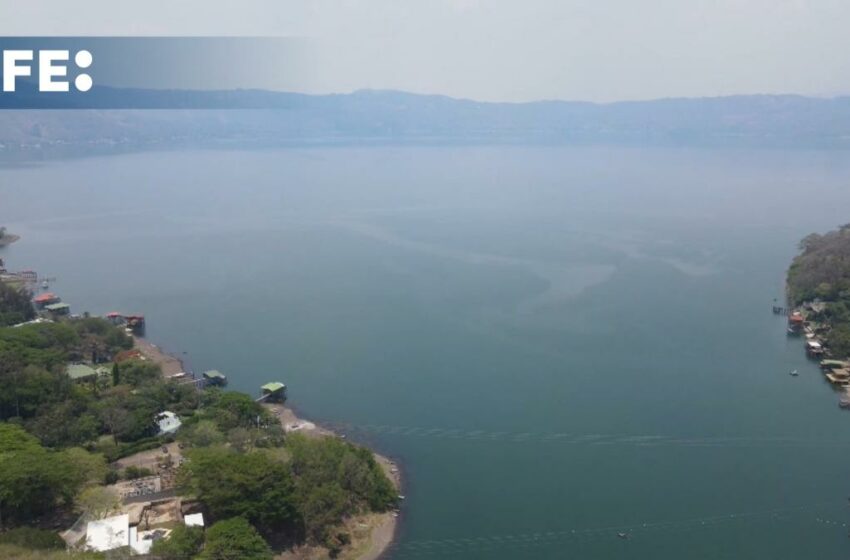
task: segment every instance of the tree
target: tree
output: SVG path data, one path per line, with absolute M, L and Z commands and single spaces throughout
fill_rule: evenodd
M 113 438 L 115 445 L 118 445 L 118 434 L 126 429 L 128 422 L 128 414 L 126 410 L 119 401 L 118 399 L 112 398 L 113 399 L 104 400 L 100 408 L 100 416 L 101 420 Z
M 104 456 L 100 454 L 91 453 L 81 448 L 70 448 L 59 453 L 68 468 L 68 475 L 72 484 L 78 487 L 94 484 L 100 484 L 104 479 L 109 469 Z
M 271 417 L 267 410 L 248 395 L 230 391 L 214 392 L 214 400 L 208 404 L 206 413 L 216 422 L 221 430 L 225 432 L 237 427 L 257 427 L 258 419 L 260 424 L 265 424 L 269 422 Z
M 259 535 L 254 527 L 243 518 L 238 517 L 218 522 L 208 529 L 204 551 L 198 556 L 198 560 L 271 560 L 273 556 L 272 552 L 265 540 Z
M 114 363 L 112 369 L 112 386 L 116 386 L 120 384 L 120 372 L 119 368 L 118 363 Z
M 151 550 L 151 555 L 159 560 L 186 560 L 194 558 L 200 549 L 204 539 L 204 532 L 202 527 L 188 527 L 184 525 L 178 525 L 172 531 L 168 538 L 155 541 Z
M 348 514 L 351 508 L 349 497 L 340 485 L 334 481 L 317 487 L 312 487 L 307 491 L 302 491 L 298 498 L 299 510 L 303 516 L 307 537 L 312 541 L 326 544 L 333 528 Z
M 228 437 L 227 435 L 228 442 L 231 448 L 238 452 L 243 453 L 249 450 L 252 444 L 252 436 L 250 431 L 244 428 L 234 428 L 228 432 Z
M 368 449 L 358 447 L 335 438 L 307 438 L 301 435 L 289 437 L 287 448 L 292 454 L 291 465 L 296 482 L 296 502 L 302 515 L 308 538 L 320 542 L 326 543 L 333 527 L 341 522 L 343 518 L 360 510 L 384 511 L 393 506 L 397 499 L 397 493 Z
M 842 359 L 850 356 L 850 325 L 846 324 L 841 324 L 834 327 L 829 334 L 827 340 L 829 348 L 833 355 Z
M 53 453 L 42 447 L 34 437 L 28 434 L 19 426 L 0 422 L 0 527 L 7 521 L 28 521 L 39 515 L 51 510 L 57 505 L 66 505 L 70 504 L 79 487 L 79 479 L 72 464 L 61 453 Z
M 116 493 L 111 489 L 101 486 L 92 486 L 84 490 L 77 496 L 76 503 L 79 510 L 89 519 L 102 519 L 120 508 L 121 501 Z
M 30 320 L 36 315 L 30 300 L 31 294 L 25 290 L 20 289 L 4 282 L 0 281 L 0 326 L 12 325 Z
M 136 360 L 127 360 L 119 364 L 120 375 L 120 379 L 123 383 L 135 386 L 141 386 L 161 379 L 161 369 L 159 365 L 153 363 Z
M 210 420 L 200 420 L 195 424 L 180 432 L 178 437 L 195 447 L 207 447 L 224 442 L 224 436 L 218 429 L 216 424 Z
M 34 418 L 24 423 L 27 430 L 38 438 L 46 447 L 61 448 L 70 445 L 82 445 L 96 438 L 102 426 L 95 416 L 85 411 L 86 404 L 76 403 L 70 399 L 45 408 Z
M 208 509 L 214 518 L 243 517 L 262 529 L 275 529 L 295 524 L 300 520 L 294 501 L 294 485 L 292 477 L 286 465 L 276 462 L 261 452 L 239 454 L 225 448 L 205 448 L 188 451 L 189 461 L 184 465 L 182 474 L 183 482 L 191 488 L 196 496 Z

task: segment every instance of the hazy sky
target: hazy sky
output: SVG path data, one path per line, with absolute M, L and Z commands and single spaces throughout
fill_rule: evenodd
M 743 93 L 797 93 L 813 95 L 850 94 L 850 0 L 238 0 L 0 0 L 0 35 L 294 35 L 316 39 L 315 73 L 298 89 L 311 92 L 341 92 L 364 88 L 397 89 L 487 100 L 573 99 L 603 101 L 680 96 L 708 96 Z M 244 85 L 275 87 L 273 68 L 268 83 Z

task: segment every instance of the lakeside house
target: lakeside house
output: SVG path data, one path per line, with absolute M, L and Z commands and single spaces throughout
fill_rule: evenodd
M 130 334 L 140 336 L 144 336 L 145 330 L 145 317 L 142 315 L 127 315 L 114 311 L 106 314 L 105 317 L 109 322 L 116 326 L 124 326 L 126 331 Z
M 802 330 L 805 323 L 805 319 L 799 311 L 797 311 L 788 316 L 789 332 L 792 333 L 798 333 Z
M 182 423 L 178 416 L 173 412 L 169 411 L 165 411 L 159 414 L 158 414 L 155 420 L 159 429 L 159 435 L 172 434 L 176 432 L 181 427 Z
M 819 358 L 823 356 L 825 351 L 822 344 L 815 340 L 806 340 L 806 349 L 807 355 L 811 358 Z
M 283 402 L 286 397 L 286 385 L 280 382 L 271 382 L 261 386 L 262 396 L 260 397 L 264 400 L 271 402 Z
M 203 377 L 206 383 L 213 386 L 225 386 L 227 383 L 227 379 L 224 374 L 217 370 L 208 370 L 203 373 Z
M 61 299 L 55 294 L 51 292 L 47 292 L 37 296 L 33 298 L 33 302 L 37 309 L 44 309 L 48 305 L 62 302 Z
M 825 359 L 820 362 L 820 367 L 825 370 L 842 369 L 850 369 L 850 362 L 841 360 L 829 359 Z
M 835 369 L 825 373 L 825 376 L 832 384 L 840 386 L 845 386 L 850 385 L 850 370 L 844 369 Z
M 52 303 L 54 304 L 45 305 L 43 309 L 51 314 L 55 316 L 65 316 L 70 314 L 70 306 L 65 303 Z

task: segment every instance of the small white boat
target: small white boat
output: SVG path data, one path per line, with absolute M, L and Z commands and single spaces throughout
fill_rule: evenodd
M 791 376 L 798 376 L 798 372 L 795 368 L 795 370 L 792 370 L 790 373 Z

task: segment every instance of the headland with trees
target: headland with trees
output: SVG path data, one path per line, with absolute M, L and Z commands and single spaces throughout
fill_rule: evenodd
M 207 528 L 172 526 L 170 538 L 156 541 L 148 557 L 163 560 L 238 558 L 265 560 L 290 549 L 312 547 L 332 557 L 345 553 L 352 538 L 345 522 L 354 516 L 395 509 L 399 493 L 369 450 L 336 437 L 313 437 L 287 432 L 269 408 L 242 393 L 215 388 L 198 389 L 195 385 L 164 377 L 158 364 L 143 359 L 133 350 L 134 341 L 123 329 L 102 318 L 69 316 L 37 323 L 29 292 L 0 281 L 0 557 L 41 560 L 111 558 L 130 552 L 86 552 L 84 540 L 68 543 L 58 533 L 80 519 L 98 519 L 122 510 L 122 498 L 112 490 L 115 484 L 151 474 L 144 468 L 124 463 L 130 457 L 168 445 L 181 448 L 180 465 L 175 466 L 175 491 L 196 503 L 208 521 Z M 183 422 L 177 433 L 160 434 L 155 419 L 164 410 L 173 411 Z M 69 364 L 88 364 L 98 374 L 77 380 L 69 375 Z

